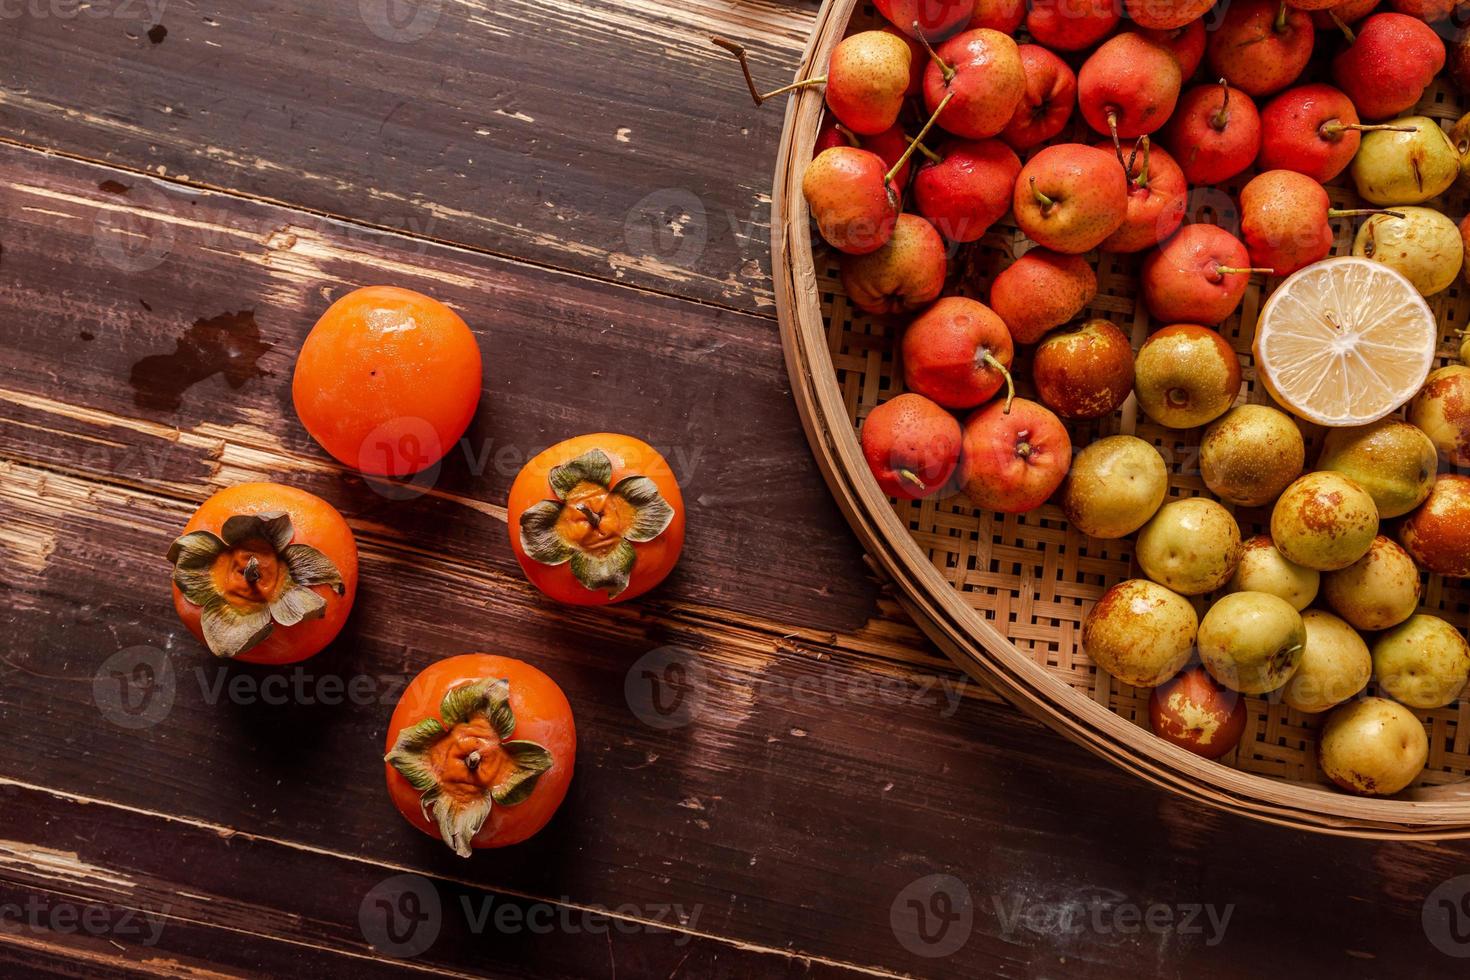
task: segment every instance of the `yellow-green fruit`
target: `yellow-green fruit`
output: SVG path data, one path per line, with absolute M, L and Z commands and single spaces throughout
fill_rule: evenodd
M 1082 632 L 1082 649 L 1102 669 L 1122 682 L 1137 687 L 1155 687 L 1176 674 L 1189 659 L 1195 640 L 1198 623 L 1197 615 L 1185 598 L 1155 583 L 1142 579 L 1130 579 L 1113 586 L 1097 602 L 1084 620 Z
M 1300 611 L 1309 605 L 1319 592 L 1320 572 L 1291 562 L 1277 550 L 1268 535 L 1257 535 L 1244 542 L 1238 564 L 1227 587 L 1230 592 L 1262 592 L 1278 596 Z
M 1099 440 L 1077 454 L 1062 491 L 1061 504 L 1070 523 L 1091 537 L 1109 539 L 1124 537 L 1141 527 L 1158 510 L 1168 490 L 1168 470 L 1155 446 L 1131 435 L 1116 435 Z
M 1470 366 L 1451 364 L 1432 371 L 1427 377 L 1424 385 L 1409 403 L 1408 421 L 1423 430 L 1431 441 L 1443 462 L 1456 466 L 1470 466 Z
M 1460 158 L 1461 172 L 1462 178 L 1470 173 L 1470 112 L 1461 116 L 1449 130 L 1449 136 Z
M 1372 497 L 1381 518 L 1397 517 L 1408 513 L 1425 500 L 1434 484 L 1438 464 L 1436 446 L 1419 426 L 1394 417 L 1359 426 L 1328 430 L 1318 464 L 1318 469 L 1339 472 L 1354 481 Z
M 1365 795 L 1390 795 L 1408 786 L 1422 771 L 1428 756 L 1428 738 L 1423 726 L 1415 716 L 1402 706 L 1384 698 L 1368 697 L 1342 706 L 1330 715 L 1323 729 L 1319 746 L 1319 757 L 1323 771 L 1334 782 L 1345 789 Z
M 1207 428 L 1202 441 L 1200 453 L 1201 475 L 1207 487 L 1221 499 L 1243 506 L 1262 506 L 1274 500 L 1289 483 L 1301 473 L 1305 456 L 1304 442 L 1300 430 L 1290 416 L 1270 406 L 1246 404 L 1234 408 Z
M 1453 142 L 1435 120 L 1424 116 L 1411 116 L 1394 120 L 1388 125 L 1412 131 L 1374 131 L 1363 134 L 1358 151 L 1352 162 L 1351 172 L 1360 197 L 1375 205 L 1402 205 L 1419 204 L 1438 196 L 1454 183 L 1460 172 L 1460 158 Z
M 1221 587 L 1228 581 L 1237 564 L 1241 545 L 1239 528 L 1233 516 L 1218 502 L 1201 497 L 1168 502 L 1144 525 L 1136 540 L 1135 555 L 1141 568 L 1149 578 L 1183 595 L 1198 595 Z
M 1470 646 L 1455 627 L 1436 616 L 1419 614 L 1380 636 L 1373 646 L 1373 666 L 1381 689 L 1397 700 L 1414 707 L 1426 709 L 1444 706 L 1456 700 L 1470 679 Z
M 1224 596 L 1207 611 L 1198 628 L 1198 647 L 1201 660 L 1211 676 L 1227 687 L 1245 694 L 1261 694 L 1275 690 L 1287 682 L 1298 668 L 1306 638 L 1302 617 L 1288 602 L 1274 595 L 1255 592 L 1240 592 Z
M 1381 630 L 1397 625 L 1410 617 L 1418 607 L 1421 593 L 1420 573 L 1413 560 L 1405 550 L 1386 536 L 1377 535 L 1365 556 L 1345 568 L 1327 573 L 1322 579 L 1322 593 L 1329 605 L 1348 623 L 1359 630 Z
M 1324 711 L 1362 691 L 1371 677 L 1372 661 L 1368 647 L 1360 635 L 1346 622 L 1328 612 L 1313 609 L 1301 613 L 1307 638 L 1298 669 L 1282 690 L 1282 700 L 1296 710 L 1308 713 Z
M 1286 488 L 1273 508 L 1270 533 L 1275 546 L 1291 561 L 1323 572 L 1347 567 L 1366 553 L 1378 532 L 1378 514 L 1372 498 L 1354 481 L 1336 472 L 1318 471 L 1299 478 Z
M 1458 226 L 1449 218 L 1433 208 L 1402 206 L 1395 209 L 1403 218 L 1390 214 L 1378 214 L 1367 218 L 1359 228 L 1353 246 L 1353 254 L 1375 260 L 1400 272 L 1426 297 L 1441 292 L 1455 282 L 1460 274 L 1464 259 L 1464 249 Z
M 1470 365 L 1470 332 L 1467 332 L 1462 339 L 1459 351 L 1459 357 L 1462 364 Z M 1467 251 L 1470 251 L 1470 247 L 1467 247 Z

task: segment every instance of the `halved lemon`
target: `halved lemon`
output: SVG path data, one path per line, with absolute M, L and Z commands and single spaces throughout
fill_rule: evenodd
M 1304 419 L 1328 426 L 1362 425 L 1386 416 L 1417 394 L 1434 363 L 1439 328 L 1428 304 L 1406 277 L 1381 263 L 1361 257 L 1345 256 L 1325 259 L 1288 276 L 1271 295 L 1259 314 L 1253 347 L 1258 378 L 1277 402 Z

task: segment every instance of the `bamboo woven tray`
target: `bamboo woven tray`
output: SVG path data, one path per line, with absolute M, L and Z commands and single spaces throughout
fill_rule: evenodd
M 1248 722 L 1240 746 L 1218 762 L 1205 760 L 1155 737 L 1147 728 L 1148 691 L 1123 685 L 1096 668 L 1080 648 L 1080 626 L 1093 601 L 1115 582 L 1135 575 L 1131 540 L 1096 541 L 1071 528 L 1055 504 L 1018 516 L 979 512 L 961 495 L 895 503 L 881 492 L 863 460 L 856 429 L 871 409 L 902 391 L 902 370 L 895 371 L 895 342 L 908 318 L 873 318 L 849 307 L 837 276 L 837 255 L 814 236 L 800 185 L 823 113 L 822 89 L 808 88 L 790 96 L 777 162 L 772 205 L 773 268 L 782 339 L 795 398 L 812 450 L 843 513 L 916 622 L 959 666 L 1062 734 L 1130 772 L 1191 799 L 1269 822 L 1342 835 L 1397 839 L 1470 837 L 1470 699 L 1418 715 L 1428 724 L 1429 763 L 1417 783 L 1392 799 L 1358 798 L 1331 788 L 1316 766 L 1316 730 L 1321 720 L 1258 697 L 1247 698 Z M 1131 397 L 1113 417 L 1068 427 L 1078 448 L 1108 433 L 1131 433 L 1153 443 L 1171 464 L 1171 495 L 1206 493 L 1195 463 L 1200 430 L 1165 430 L 1138 413 Z M 1149 320 L 1136 296 L 1137 255 L 1102 255 L 1097 267 L 1100 293 L 1084 314 L 1112 319 L 1139 345 L 1149 332 Z M 1024 237 L 1007 224 L 952 257 L 948 292 L 972 293 L 982 299 L 990 278 L 1009 261 Z M 825 0 L 797 78 L 819 73 L 844 34 L 880 22 L 859 0 Z M 1255 383 L 1250 349 L 1257 312 L 1269 291 L 1257 276 L 1237 314 L 1219 328 L 1243 359 L 1246 401 L 1270 403 Z M 1470 317 L 1470 290 L 1459 284 L 1429 300 L 1441 324 L 1440 364 L 1449 362 L 1458 350 L 1457 332 Z M 1466 624 L 1470 601 L 1467 583 L 1428 576 L 1422 605 L 1457 624 Z M 1230 229 L 1236 183 L 1226 191 L 1197 190 L 1186 221 L 1214 220 Z M 1416 112 L 1451 121 L 1462 113 L 1455 90 L 1443 83 L 1429 91 Z M 1245 536 L 1265 529 L 1270 510 L 1233 508 Z M 1357 206 L 1350 188 L 1328 188 L 1335 207 Z M 1018 384 L 1028 394 L 1030 367 L 1024 350 L 1015 365 Z M 1352 226 L 1338 220 L 1337 253 L 1349 251 Z M 1456 218 L 1465 213 L 1464 193 L 1455 190 L 1446 211 Z M 1322 433 L 1306 424 L 1310 466 Z

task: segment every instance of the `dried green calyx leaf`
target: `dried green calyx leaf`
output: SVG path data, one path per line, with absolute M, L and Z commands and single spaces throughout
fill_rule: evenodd
M 533 741 L 509 739 L 516 725 L 508 681 L 496 677 L 459 684 L 446 692 L 439 706 L 439 714 L 402 730 L 384 759 L 420 793 L 420 806 L 447 845 L 462 857 L 471 854 L 473 840 L 490 816 L 493 805 L 513 806 L 529 798 L 541 774 L 553 767 L 551 751 Z
M 217 656 L 229 658 L 255 647 L 269 636 L 276 625 L 288 627 L 326 615 L 327 602 L 313 587 L 327 586 L 339 596 L 345 594 L 345 585 L 335 564 L 316 548 L 303 544 L 290 544 L 295 532 L 289 515 L 281 511 L 254 515 L 233 515 L 224 522 L 219 535 L 206 531 L 194 531 L 177 538 L 168 549 L 168 560 L 174 565 L 173 581 L 187 601 L 200 608 L 200 626 L 207 646 Z
M 554 498 L 537 502 L 522 513 L 519 520 L 520 543 L 525 554 L 538 563 L 554 566 L 570 562 L 571 571 L 580 584 L 592 591 L 604 590 L 614 598 L 627 588 L 637 556 L 633 545 L 652 541 L 667 530 L 676 515 L 673 506 L 663 498 L 655 481 L 644 475 L 628 475 L 612 485 L 613 464 L 606 451 L 594 449 L 552 469 L 548 478 Z

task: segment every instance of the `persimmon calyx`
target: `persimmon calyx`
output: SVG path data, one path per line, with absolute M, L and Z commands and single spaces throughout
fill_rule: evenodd
M 598 448 L 551 469 L 548 480 L 557 499 L 542 500 L 521 513 L 519 534 L 523 551 L 532 559 L 547 566 L 568 563 L 576 580 L 591 591 L 606 590 L 614 598 L 628 586 L 636 560 L 635 544 L 653 541 L 668 528 L 676 514 L 650 477 L 639 475 L 626 476 L 611 486 L 613 465 L 607 453 Z
M 495 678 L 462 683 L 447 691 L 439 706 L 438 717 L 430 717 L 402 730 L 384 759 L 421 793 L 420 802 L 425 817 L 437 827 L 444 842 L 459 856 L 469 857 L 473 841 L 496 805 L 513 806 L 528 798 L 541 774 L 550 769 L 554 760 L 549 750 L 536 742 L 510 739 L 516 724 L 507 680 Z
M 201 608 L 200 623 L 206 644 L 214 655 L 229 659 L 265 641 L 276 625 L 290 626 L 326 615 L 326 601 L 312 587 L 328 586 L 340 597 L 346 590 L 337 565 L 318 549 L 304 544 L 291 544 L 295 531 L 288 513 L 270 512 L 257 515 L 236 514 L 226 520 L 219 535 L 203 530 L 185 534 L 173 542 L 166 557 L 174 567 L 173 581 L 188 602 Z

